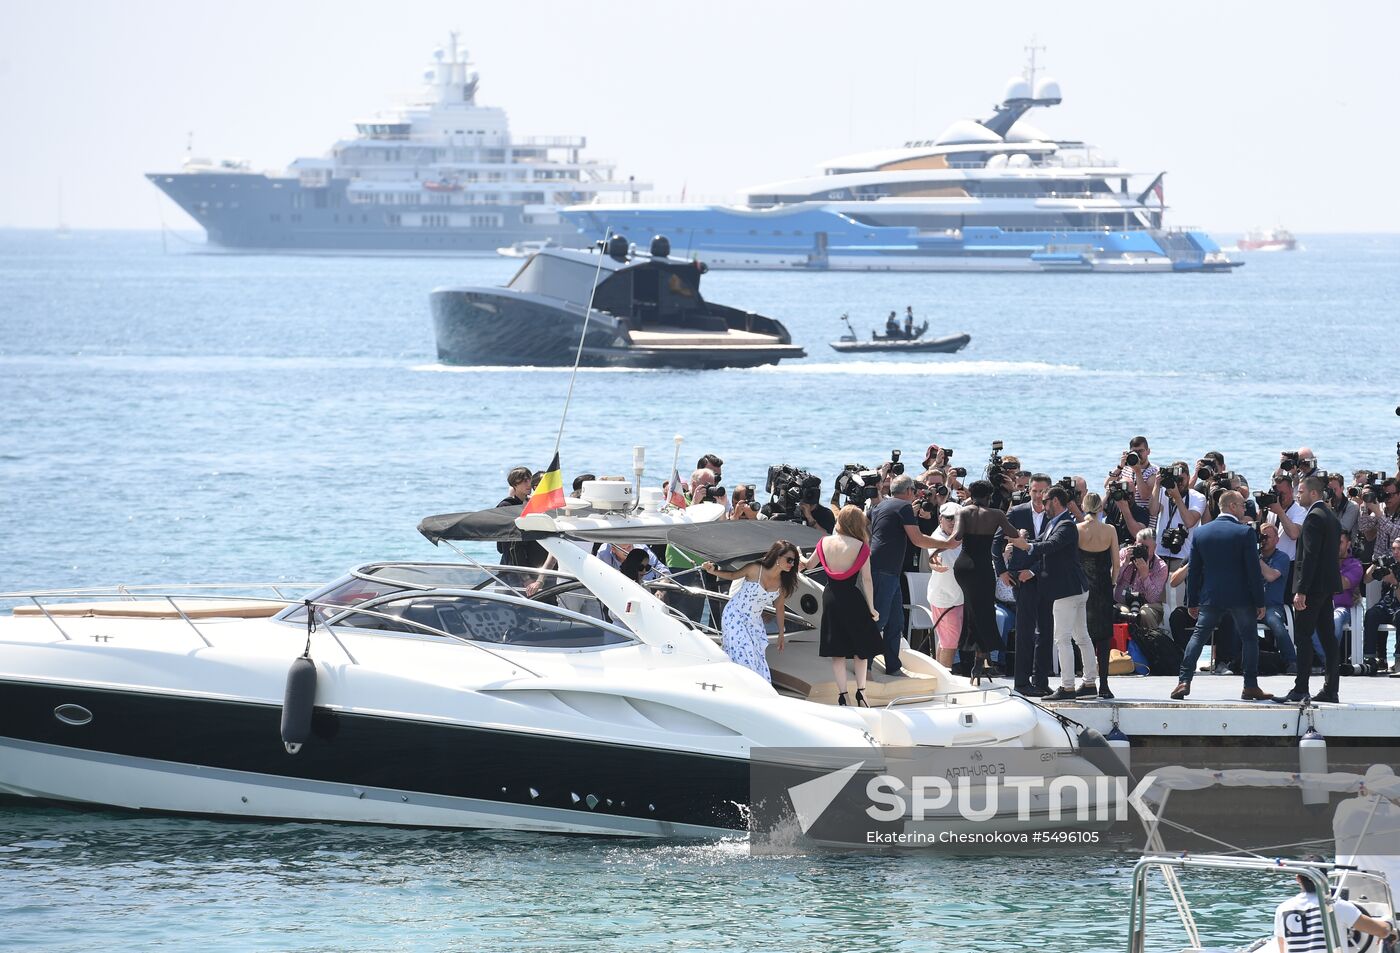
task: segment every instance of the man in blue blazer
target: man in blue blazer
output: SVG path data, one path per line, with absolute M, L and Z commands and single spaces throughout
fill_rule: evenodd
M 1064 487 L 1052 486 L 1045 494 L 1046 507 L 1050 517 L 1041 538 L 1033 542 L 1025 536 L 1011 543 L 1032 559 L 1040 558 L 1040 599 L 1050 602 L 1053 609 L 1053 633 L 1060 666 L 1061 688 L 1046 698 L 1056 701 L 1096 695 L 1098 675 L 1096 654 L 1089 636 L 1085 611 L 1089 583 L 1082 567 L 1078 539 L 1078 528 L 1068 509 L 1069 497 Z M 1073 646 L 1076 642 L 1079 646 L 1084 675 L 1084 684 L 1077 692 L 1074 686 L 1074 657 Z
M 1225 617 L 1230 617 L 1241 641 L 1241 654 L 1244 672 L 1244 687 L 1241 698 L 1248 701 L 1272 701 L 1274 697 L 1258 688 L 1258 642 L 1255 621 L 1263 616 L 1265 601 L 1255 530 L 1244 523 L 1245 509 L 1243 497 L 1238 491 L 1228 491 L 1219 498 L 1221 516 L 1193 532 L 1187 584 L 1186 605 L 1196 624 L 1184 654 L 1178 684 L 1169 697 L 1179 701 L 1189 694 L 1191 680 L 1203 648 Z
M 1014 690 L 1029 697 L 1044 697 L 1050 693 L 1049 676 L 1052 670 L 1052 600 L 1040 598 L 1040 560 L 1018 550 L 1012 551 L 1008 560 L 1005 554 L 1007 539 L 999 529 L 994 536 L 992 553 L 995 570 L 1005 583 L 1014 587 L 1016 601 Z M 1044 497 L 1051 484 L 1050 476 L 1035 473 L 1029 482 L 1030 501 L 1013 507 L 1008 512 L 1008 520 L 1014 527 L 1027 533 L 1032 540 L 1040 538 L 1052 518 L 1044 503 Z

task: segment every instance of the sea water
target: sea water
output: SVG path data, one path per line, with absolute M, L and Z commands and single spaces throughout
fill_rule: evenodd
M 519 263 L 501 259 L 294 257 L 216 254 L 160 234 L 0 232 L 0 590 L 125 583 L 318 582 L 366 560 L 447 558 L 415 532 L 422 516 L 490 506 L 507 493 L 503 475 L 515 464 L 541 468 L 551 457 L 569 374 L 558 369 L 447 368 L 437 364 L 426 295 L 437 286 L 502 284 Z M 580 373 L 560 450 L 566 480 L 578 472 L 630 474 L 632 446 L 647 446 L 648 485 L 669 476 L 678 433 L 683 474 L 707 451 L 725 458 L 724 483 L 762 483 L 768 465 L 790 462 L 830 480 L 845 463 L 877 464 L 897 447 L 914 466 L 930 441 L 955 448 L 954 463 L 980 474 L 992 439 L 1053 477 L 1082 472 L 1096 486 L 1134 433 L 1148 434 L 1158 463 L 1218 449 L 1259 488 L 1283 449 L 1311 445 L 1324 469 L 1395 469 L 1400 236 L 1315 236 L 1302 252 L 1251 255 L 1235 274 L 1142 276 L 710 273 L 702 286 L 707 298 L 782 319 L 810 356 L 771 368 L 706 372 L 591 370 Z M 0 803 L 0 947 L 50 949 L 540 949 L 1002 950 L 1024 944 L 1051 951 L 1124 949 L 1130 862 L 1125 856 L 956 859 L 923 854 L 750 857 L 745 843 L 641 843 L 591 838 L 165 819 Z M 973 342 L 958 355 L 848 356 L 831 351 L 845 312 L 862 335 L 909 304 L 935 335 L 966 331 Z M 1283 883 L 1220 881 L 1197 895 L 1205 936 L 1238 944 L 1269 931 Z M 1159 888 L 1160 949 L 1184 946 Z

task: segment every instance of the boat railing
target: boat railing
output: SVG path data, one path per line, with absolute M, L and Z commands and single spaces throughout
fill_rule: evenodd
M 946 705 L 957 705 L 958 701 L 952 700 L 960 696 L 973 695 L 1011 697 L 1012 689 L 1007 686 L 992 686 L 987 688 L 972 688 L 949 691 L 940 691 L 897 696 L 886 703 L 885 708 L 892 708 L 896 705 L 915 702 L 938 701 Z
M 1199 929 L 1176 872 L 1189 868 L 1216 871 L 1241 872 L 1269 872 L 1300 876 L 1310 881 L 1316 896 L 1323 899 L 1329 896 L 1328 872 L 1340 866 L 1323 862 L 1315 863 L 1278 858 L 1177 854 L 1150 854 L 1139 859 L 1134 866 L 1131 898 L 1128 949 L 1129 953 L 1144 953 L 1149 915 L 1147 904 L 1147 878 L 1152 869 L 1160 869 L 1192 951 L 1202 949 Z M 1321 919 L 1327 951 L 1342 949 L 1341 933 L 1330 903 L 1325 903 Z

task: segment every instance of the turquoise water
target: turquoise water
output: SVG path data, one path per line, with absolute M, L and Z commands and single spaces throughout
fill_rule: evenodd
M 116 583 L 318 581 L 365 560 L 442 558 L 413 529 L 423 515 L 493 505 L 511 465 L 543 466 L 549 459 L 568 374 L 556 370 L 446 369 L 436 365 L 425 294 L 436 285 L 502 283 L 513 270 L 510 261 L 205 255 L 151 234 L 0 234 L 0 590 Z M 770 369 L 712 372 L 592 371 L 581 374 L 562 451 L 565 472 L 628 472 L 633 443 L 649 447 L 650 483 L 669 475 L 673 434 L 684 434 L 683 471 L 709 449 L 726 458 L 725 481 L 760 482 L 768 465 L 787 461 L 831 478 L 845 462 L 875 463 L 897 446 L 914 458 L 932 440 L 957 448 L 955 462 L 979 470 L 993 438 L 1033 468 L 1100 478 L 1134 432 L 1150 434 L 1159 461 L 1215 448 L 1259 485 L 1283 448 L 1309 443 L 1325 467 L 1395 469 L 1400 236 L 1306 238 L 1306 252 L 1255 256 L 1237 274 L 1201 276 L 709 274 L 706 296 L 783 319 L 811 357 Z M 521 835 L 198 822 L 0 804 L 0 946 L 52 949 L 558 949 L 999 950 L 1023 942 L 1051 951 L 1124 949 L 1129 866 L 1123 858 L 952 859 L 929 856 L 749 857 L 745 844 L 662 844 Z M 908 303 L 940 333 L 970 331 L 973 344 L 958 356 L 863 360 L 829 351 L 843 311 L 863 330 Z M 1238 944 L 1264 932 L 1287 888 L 1229 885 L 1206 892 L 1203 919 Z

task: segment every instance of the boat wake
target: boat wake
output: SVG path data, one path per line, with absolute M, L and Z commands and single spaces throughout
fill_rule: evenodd
M 821 375 L 898 376 L 930 377 L 935 376 L 1050 376 L 1078 375 L 1085 371 L 1077 365 L 1034 361 L 997 361 L 981 360 L 928 362 L 924 361 L 881 361 L 850 361 L 819 363 L 790 362 L 779 365 L 752 369 L 749 373 L 767 373 Z
M 1033 361 L 942 361 L 935 363 L 924 361 L 882 361 L 792 362 L 746 369 L 731 369 L 732 373 L 789 374 L 829 376 L 906 376 L 921 377 L 944 376 L 1064 376 L 1088 373 L 1078 365 Z M 438 364 L 415 365 L 410 370 L 422 372 L 479 373 L 545 373 L 568 374 L 572 368 L 549 366 L 462 366 Z M 590 368 L 580 367 L 579 374 L 617 373 L 628 374 L 653 374 L 663 372 L 658 369 L 625 368 L 619 367 Z M 723 371 L 705 371 L 711 374 Z

